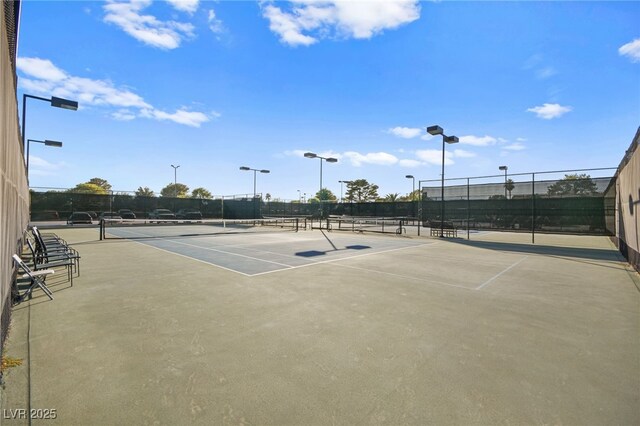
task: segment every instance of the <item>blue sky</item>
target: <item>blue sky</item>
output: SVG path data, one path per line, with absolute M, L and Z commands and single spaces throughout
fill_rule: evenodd
M 442 139 L 426 134 L 426 126 L 438 124 L 461 142 L 447 147 L 445 176 L 456 177 L 499 174 L 498 166 L 507 165 L 512 173 L 617 166 L 640 122 L 640 2 L 446 2 L 384 1 L 139 1 L 130 2 L 22 1 L 18 52 L 18 95 L 57 96 L 80 101 L 80 110 L 73 112 L 49 107 L 46 102 L 27 101 L 27 139 L 64 141 L 61 149 L 31 143 L 30 186 L 68 188 L 97 176 L 108 180 L 115 190 L 123 191 L 148 186 L 156 192 L 173 181 L 175 164 L 179 182 L 223 195 L 253 192 L 253 173 L 239 171 L 240 166 L 271 170 L 270 175 L 258 175 L 258 191 L 283 199 L 298 199 L 298 190 L 311 195 L 318 190 L 320 161 L 301 157 L 305 150 L 340 159 L 337 164 L 323 164 L 323 185 L 340 195 L 340 180 L 365 179 L 380 186 L 379 195 L 410 192 L 412 182 L 404 176 L 412 174 L 418 179 L 440 179 Z

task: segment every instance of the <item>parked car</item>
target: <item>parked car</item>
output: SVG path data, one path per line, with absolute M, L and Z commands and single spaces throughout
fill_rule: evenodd
M 46 210 L 44 211 L 36 211 L 31 213 L 31 220 L 34 221 L 54 221 L 61 220 L 57 211 L 50 210 Z
M 120 209 L 118 212 L 120 216 L 124 219 L 136 219 L 136 216 L 134 212 L 128 209 Z
M 88 212 L 73 212 L 69 217 L 67 220 L 67 225 L 72 224 L 70 225 L 77 224 L 93 224 L 92 219 Z
M 175 220 L 176 218 L 175 214 L 170 211 L 171 210 L 165 209 L 155 209 L 149 213 L 148 218 L 151 222 L 151 219 L 155 219 L 159 221 L 164 220 L 162 221 L 171 220 Z
M 199 221 L 203 218 L 202 214 L 199 210 L 193 209 L 181 209 L 176 213 L 176 217 L 177 219 L 188 220 L 195 220 Z
M 97 220 L 98 218 L 98 214 L 94 211 L 87 211 L 87 212 L 91 217 L 93 220 Z
M 123 219 L 122 218 L 118 213 L 114 212 L 102 212 L 99 217 L 102 221 L 102 219 L 107 219 L 113 221 L 120 221 Z

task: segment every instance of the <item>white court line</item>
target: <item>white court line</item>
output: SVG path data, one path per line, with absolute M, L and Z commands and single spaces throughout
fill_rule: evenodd
M 257 258 L 250 256 L 239 254 L 213 248 L 209 248 L 195 245 L 176 241 L 168 240 L 164 240 L 173 243 L 187 246 L 192 247 L 203 250 L 217 252 L 249 259 L 261 262 L 270 263 L 289 268 L 293 267 L 290 265 L 268 260 Z
M 261 259 L 220 250 L 174 241 L 170 239 L 157 237 L 153 240 L 157 240 L 189 246 L 200 249 L 214 251 L 226 254 L 238 256 L 267 263 L 271 263 L 284 267 L 281 269 L 253 274 L 248 274 L 213 263 L 178 253 L 165 249 L 160 248 L 150 244 L 133 240 L 131 241 L 169 253 L 175 254 L 180 256 L 198 261 L 207 264 L 219 267 L 226 270 L 239 273 L 245 276 L 256 276 L 268 274 L 281 271 L 302 268 L 324 263 L 329 263 L 334 262 L 367 256 L 386 253 L 413 248 L 436 245 L 441 243 L 441 241 L 431 242 L 386 250 L 368 253 L 346 257 L 321 261 L 317 261 L 309 260 L 309 264 L 295 266 Z M 262 251 L 271 254 L 279 254 L 274 252 Z M 127 230 L 128 232 L 136 234 L 133 231 Z
M 217 264 L 206 261 L 172 251 L 164 249 L 151 245 L 133 240 L 129 240 L 135 243 L 161 251 L 182 257 L 194 261 L 202 263 L 220 268 L 227 271 L 238 273 L 245 276 L 249 277 L 253 276 L 251 274 L 247 274 L 243 272 L 221 266 Z
M 419 278 L 415 277 L 386 272 L 382 271 L 364 268 L 347 265 L 337 265 L 341 267 L 353 269 L 360 270 L 368 272 L 372 272 L 376 274 L 381 274 L 395 277 L 399 278 L 408 279 L 428 283 L 433 283 L 446 286 L 460 288 L 466 290 L 476 290 L 473 288 L 467 287 L 435 280 Z
M 432 242 L 428 243 L 410 246 L 374 252 L 351 256 L 333 259 L 329 259 L 321 261 L 316 261 L 310 260 L 308 264 L 295 266 L 291 266 L 285 270 L 297 269 L 326 263 L 330 263 L 362 257 L 386 253 L 420 247 L 440 244 L 440 242 Z M 279 272 L 283 270 L 275 270 L 273 271 L 268 271 L 254 274 L 251 276 L 256 276 Z
M 257 258 L 216 249 L 214 248 L 209 248 L 195 245 L 172 240 L 167 238 L 155 238 L 154 241 L 161 241 L 188 246 L 203 250 L 212 251 L 245 258 L 261 262 L 270 263 L 287 268 L 291 268 L 291 265 L 276 262 Z M 145 245 L 153 247 L 166 252 L 173 253 L 175 252 L 164 249 L 155 246 L 147 243 L 140 242 L 133 240 L 134 242 Z M 201 261 L 203 262 L 212 265 L 218 266 L 222 268 L 227 270 L 234 271 L 236 270 L 223 267 L 217 264 L 205 261 Z M 175 253 L 181 256 L 198 260 L 200 260 L 196 258 L 191 256 Z M 247 274 L 237 271 L 235 271 L 244 275 L 248 276 L 252 276 L 251 274 Z
M 479 290 L 489 284 L 500 276 L 516 266 L 522 262 L 529 257 L 528 255 L 526 256 L 510 266 L 494 276 L 479 286 L 475 288 L 475 290 Z

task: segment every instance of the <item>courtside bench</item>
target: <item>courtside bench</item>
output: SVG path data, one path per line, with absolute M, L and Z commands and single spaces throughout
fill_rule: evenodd
M 430 228 L 430 235 L 438 237 L 442 235 L 445 237 L 457 237 L 457 229 L 452 222 L 448 221 L 444 221 L 444 223 L 440 221 L 430 221 L 428 224 Z

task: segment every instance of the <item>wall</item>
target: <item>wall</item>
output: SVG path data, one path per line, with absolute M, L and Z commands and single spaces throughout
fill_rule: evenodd
M 620 250 L 634 268 L 640 272 L 640 150 L 638 146 L 640 142 L 640 127 L 636 134 L 619 167 L 616 177 L 616 219 L 615 240 Z
M 15 27 L 15 8 L 3 2 L 5 7 L 0 8 L 2 28 L 0 32 L 0 310 L 0 356 L 9 324 L 11 309 L 11 289 L 15 271 L 12 259 L 13 253 L 20 253 L 22 238 L 28 224 L 29 200 L 28 186 L 19 129 L 16 95 L 14 63 L 16 33 L 7 30 Z

